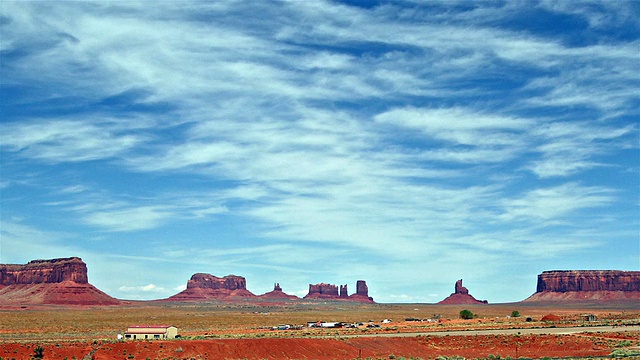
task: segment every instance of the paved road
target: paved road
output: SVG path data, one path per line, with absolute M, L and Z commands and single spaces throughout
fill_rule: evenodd
M 462 336 L 489 335 L 542 334 L 570 334 L 583 333 L 612 332 L 640 332 L 640 325 L 632 326 L 602 326 L 580 327 L 566 327 L 544 328 L 512 329 L 475 330 L 440 331 L 434 332 L 404 333 L 391 333 L 373 334 L 351 335 L 345 335 L 340 337 L 401 337 L 424 336 Z

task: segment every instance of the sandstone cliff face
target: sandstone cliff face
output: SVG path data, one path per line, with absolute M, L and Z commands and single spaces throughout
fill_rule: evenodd
M 88 283 L 87 270 L 86 264 L 77 257 L 46 260 L 34 260 L 24 265 L 12 264 L 0 264 L 0 304 L 40 304 L 85 305 L 115 305 L 121 302 L 111 297 Z
M 60 283 L 65 281 L 69 281 L 80 284 L 87 284 L 88 280 L 86 264 L 79 257 L 73 257 L 69 258 L 63 258 L 47 260 L 35 260 L 31 261 L 25 265 L 9 264 L 4 264 L 0 265 L 0 285 L 9 286 L 7 285 L 26 284 L 53 283 Z
M 340 285 L 340 290 L 339 297 L 342 298 L 348 298 L 348 291 L 346 283 L 345 285 Z
M 462 286 L 462 279 L 459 280 L 455 282 L 454 294 L 469 294 L 468 290 L 466 287 Z
M 583 300 L 598 301 L 635 301 L 640 300 L 640 271 L 598 270 L 564 270 L 560 271 L 545 271 L 538 276 L 537 292 L 524 301 L 579 301 Z
M 215 290 L 222 289 L 233 291 L 242 289 L 246 290 L 246 280 L 244 277 L 233 275 L 229 275 L 222 278 L 219 278 L 210 274 L 198 273 L 191 277 L 187 284 L 187 289 L 197 288 L 206 289 L 211 289 Z
M 356 284 L 356 295 L 368 297 L 368 287 L 365 280 L 358 280 Z
M 309 284 L 309 291 L 305 298 L 339 298 L 338 287 L 332 284 L 321 283 L 319 284 Z
M 470 295 L 468 289 L 462 285 L 462 279 L 455 282 L 454 292 L 448 297 L 437 303 L 440 304 L 453 304 L 451 305 L 460 304 L 486 304 L 489 303 L 485 300 L 481 301 L 476 299 Z
M 368 288 L 364 280 L 358 280 L 356 287 L 356 293 L 352 295 L 348 295 L 348 289 L 347 285 L 342 285 L 338 286 L 331 284 L 322 283 L 318 284 L 309 284 L 309 292 L 303 299 L 318 299 L 341 300 L 348 300 L 362 302 L 373 302 L 373 298 L 368 296 Z
M 640 291 L 640 271 L 593 270 L 571 270 L 569 271 L 545 271 L 538 276 L 537 289 L 538 293 L 547 291 L 556 292 L 581 291 Z
M 246 289 L 246 281 L 244 277 L 234 275 L 230 275 L 220 278 L 210 274 L 198 273 L 191 277 L 187 284 L 187 289 L 164 300 L 167 301 L 201 301 L 221 299 L 242 298 L 252 298 L 257 296 Z

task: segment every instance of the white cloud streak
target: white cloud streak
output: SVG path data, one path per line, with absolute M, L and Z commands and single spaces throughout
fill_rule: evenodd
M 267 259 L 263 266 L 284 267 L 316 251 L 319 244 L 329 244 L 334 252 L 346 257 L 354 251 L 418 261 L 467 246 L 490 258 L 494 252 L 519 255 L 596 248 L 601 241 L 580 241 L 578 234 L 560 229 L 555 243 L 534 230 L 575 225 L 575 217 L 590 217 L 595 208 L 610 211 L 625 191 L 613 182 L 603 184 L 581 176 L 588 172 L 624 167 L 610 160 L 625 150 L 637 149 L 637 124 L 627 120 L 637 116 L 638 40 L 589 42 L 575 46 L 556 36 L 495 25 L 532 9 L 585 18 L 593 32 L 606 26 L 614 18 L 630 22 L 628 5 L 598 12 L 583 4 L 570 9 L 560 4 L 482 4 L 470 9 L 443 9 L 441 4 L 386 4 L 368 10 L 327 1 L 239 2 L 174 4 L 118 3 L 114 4 L 68 3 L 52 6 L 45 3 L 3 3 L 2 52 L 16 57 L 3 62 L 3 84 L 19 88 L 29 83 L 35 95 L 6 100 L 8 105 L 40 109 L 0 124 L 3 161 L 14 169 L 31 161 L 58 169 L 86 163 L 121 177 L 138 176 L 148 188 L 133 189 L 89 176 L 72 184 L 61 180 L 44 204 L 76 216 L 82 224 L 109 232 L 148 232 L 182 220 L 200 224 L 225 214 L 252 223 L 248 236 L 262 244 L 255 252 L 229 247 L 217 251 L 248 260 L 260 255 Z M 17 188 L 14 174 L 1 181 L 3 191 Z M 119 291 L 144 291 L 132 285 Z

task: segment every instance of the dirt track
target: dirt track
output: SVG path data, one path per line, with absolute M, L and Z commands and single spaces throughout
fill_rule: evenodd
M 447 331 L 425 332 L 406 333 L 378 334 L 344 335 L 341 337 L 404 337 L 427 336 L 463 336 L 486 335 L 499 335 L 552 334 L 568 334 L 587 333 L 610 332 L 632 332 L 636 331 L 640 332 L 640 325 L 632 326 L 601 326 L 579 327 L 560 327 L 538 328 L 508 329 L 476 330 L 461 330 Z

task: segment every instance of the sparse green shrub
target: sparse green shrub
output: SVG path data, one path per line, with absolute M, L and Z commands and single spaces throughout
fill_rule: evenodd
M 627 347 L 632 345 L 631 341 L 627 340 L 624 340 L 620 341 L 614 346 L 619 348 L 622 347 Z
M 639 356 L 640 356 L 640 350 L 619 349 L 614 349 L 610 355 L 613 358 L 624 358 L 631 357 L 635 358 Z
M 460 311 L 459 315 L 461 319 L 472 319 L 474 318 L 474 314 L 469 310 L 465 309 L 461 311 Z
M 513 312 L 512 310 L 511 317 L 519 317 L 522 315 L 518 312 L 520 311 L 515 310 Z
M 44 349 L 42 346 L 38 346 L 34 349 L 34 353 L 33 358 L 36 359 L 42 359 L 44 356 Z

